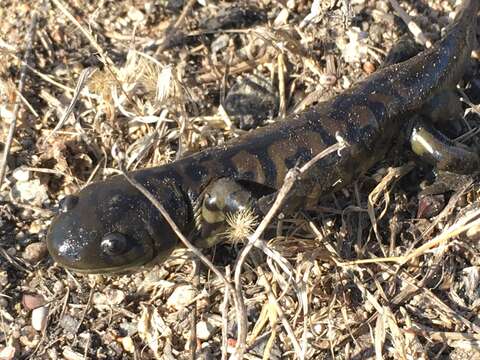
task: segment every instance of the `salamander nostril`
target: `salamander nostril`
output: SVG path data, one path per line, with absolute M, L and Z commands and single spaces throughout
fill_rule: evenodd
M 78 202 L 78 197 L 74 195 L 68 195 L 66 196 L 60 200 L 59 205 L 60 212 L 66 212 L 73 209 Z

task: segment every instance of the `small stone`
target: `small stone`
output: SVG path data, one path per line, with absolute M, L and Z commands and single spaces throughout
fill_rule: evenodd
M 376 68 L 375 64 L 369 61 L 368 61 L 363 64 L 363 70 L 369 75 L 375 72 Z
M 219 36 L 212 42 L 211 47 L 211 51 L 214 53 L 216 53 L 223 49 L 227 47 L 230 40 L 230 36 L 227 34 L 223 34 Z
M 63 350 L 62 354 L 65 360 L 81 360 L 85 359 L 84 355 L 75 351 L 69 347 L 65 347 Z
M 48 312 L 48 306 L 42 306 L 37 308 L 32 311 L 31 323 L 33 328 L 38 331 L 42 331 L 45 327 L 47 322 Z
M 168 0 L 165 7 L 166 7 L 167 10 L 174 12 L 180 12 L 182 9 L 184 5 L 184 0 Z
M 15 200 L 26 203 L 39 206 L 48 199 L 47 189 L 46 185 L 41 184 L 38 178 L 30 181 L 24 182 L 17 182 L 12 189 L 12 195 Z
M 11 346 L 7 346 L 1 349 L 0 350 L 0 360 L 7 360 L 14 359 L 15 357 L 15 351 L 16 353 L 15 347 Z
M 33 310 L 42 306 L 45 304 L 45 300 L 43 296 L 42 295 L 32 294 L 24 294 L 22 298 L 22 303 L 25 308 L 29 310 Z
M 3 287 L 7 286 L 9 283 L 8 277 L 8 273 L 7 272 L 3 270 L 4 271 L 0 271 L 0 290 Z
M 142 22 L 145 20 L 145 16 L 142 11 L 133 7 L 129 9 L 128 14 L 127 14 L 130 19 L 135 22 Z
M 336 75 L 332 74 L 321 74 L 319 80 L 320 84 L 326 86 L 334 86 L 337 81 L 338 80 Z
M 176 310 L 180 310 L 189 305 L 193 302 L 198 293 L 197 289 L 191 285 L 179 285 L 173 292 L 170 296 L 167 301 L 167 306 L 175 309 Z
M 214 329 L 215 329 L 213 325 L 206 321 L 201 321 L 196 324 L 196 330 L 197 338 L 204 341 L 208 340 L 212 336 Z
M 3 297 L 0 297 L 0 311 L 7 308 L 9 304 L 7 299 Z
M 99 292 L 95 292 L 93 295 L 92 300 L 93 304 L 98 305 L 106 305 L 107 303 L 107 296 L 104 294 Z
M 42 229 L 44 225 L 43 226 L 42 221 L 33 221 L 30 226 L 29 229 L 29 233 L 32 234 L 38 234 Z
M 428 195 L 419 197 L 418 203 L 417 218 L 429 219 L 433 217 L 438 215 L 444 208 L 446 203 L 445 196 L 442 194 L 435 195 Z
M 118 305 L 121 303 L 122 303 L 126 296 L 124 292 L 120 290 L 116 289 L 108 289 L 106 292 L 107 300 L 110 305 Z
M 65 286 L 63 282 L 59 280 L 55 282 L 53 286 L 53 290 L 55 294 L 60 294 L 64 292 Z
M 8 247 L 6 251 L 9 256 L 14 257 L 17 255 L 17 249 L 14 247 Z M 20 240 L 17 238 L 16 236 L 17 240 Z
M 12 173 L 12 177 L 17 181 L 21 182 L 25 182 L 29 181 L 31 176 L 31 172 L 28 170 L 23 169 L 25 168 L 20 167 L 15 169 L 14 169 Z
M 23 259 L 32 264 L 38 263 L 40 261 L 45 258 L 48 252 L 48 250 L 46 244 L 42 242 L 37 242 L 35 243 L 29 244 L 25 249 L 22 255 Z
M 480 240 L 480 224 L 479 226 L 478 224 L 471 227 L 467 230 L 466 235 L 470 240 Z
M 135 352 L 135 348 L 134 343 L 131 337 L 128 336 L 126 337 L 121 338 L 121 343 L 124 350 L 132 354 Z
M 59 324 L 64 330 L 67 335 L 71 335 L 73 337 L 77 332 L 79 325 L 79 320 L 67 314 L 60 319 Z

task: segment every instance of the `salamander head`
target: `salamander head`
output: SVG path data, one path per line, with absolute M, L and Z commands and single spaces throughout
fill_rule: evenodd
M 60 213 L 51 224 L 47 237 L 47 247 L 54 260 L 62 266 L 78 272 L 91 273 L 111 273 L 128 272 L 168 256 L 177 244 L 177 237 L 155 207 L 142 194 L 119 176 L 108 181 L 89 185 L 76 195 L 67 196 L 60 202 Z M 188 215 L 188 208 L 183 195 L 174 185 L 167 183 L 154 183 L 150 190 L 166 209 L 179 226 L 183 226 Z

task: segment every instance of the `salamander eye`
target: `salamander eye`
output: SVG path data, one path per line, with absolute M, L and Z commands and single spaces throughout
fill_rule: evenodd
M 102 251 L 108 255 L 121 255 L 126 250 L 127 246 L 127 239 L 122 233 L 110 233 L 104 236 L 101 243 L 101 247 Z
M 219 211 L 217 203 L 218 201 L 216 196 L 212 196 L 212 195 L 208 193 L 205 195 L 204 204 L 205 208 L 211 211 Z
M 66 196 L 60 200 L 59 204 L 59 208 L 61 212 L 66 212 L 73 209 L 78 202 L 78 197 L 74 195 L 68 195 Z

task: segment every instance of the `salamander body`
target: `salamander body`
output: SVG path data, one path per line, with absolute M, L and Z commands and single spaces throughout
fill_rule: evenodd
M 325 156 L 297 181 L 287 201 L 290 208 L 294 210 L 306 202 L 347 184 L 383 158 L 407 120 L 437 93 L 453 87 L 461 78 L 475 41 L 475 29 L 478 0 L 466 0 L 444 38 L 431 48 L 401 63 L 385 67 L 339 96 L 268 126 L 249 133 L 222 146 L 211 148 L 163 166 L 136 171 L 130 174 L 148 189 L 163 205 L 185 234 L 195 229 L 195 204 L 202 203 L 209 208 L 203 197 L 211 185 L 224 178 L 247 190 L 250 203 L 254 205 L 262 196 L 273 194 L 282 186 L 287 171 L 295 165 L 301 165 L 337 141 L 342 141 L 346 145 L 344 150 Z M 122 177 L 118 176 L 105 181 L 88 185 L 76 195 L 67 197 L 62 204 L 62 211 L 53 221 L 47 237 L 48 248 L 55 261 L 68 268 L 83 272 L 102 273 L 123 271 L 136 268 L 168 256 L 178 243 L 176 236 L 152 204 Z M 478 158 L 473 155 L 466 165 L 469 171 L 478 167 Z M 429 151 L 415 143 L 422 153 Z M 213 203 L 212 208 L 218 210 L 218 203 Z

